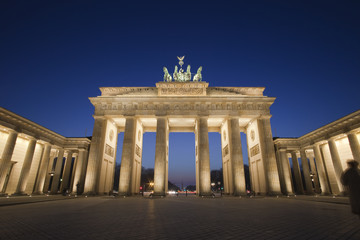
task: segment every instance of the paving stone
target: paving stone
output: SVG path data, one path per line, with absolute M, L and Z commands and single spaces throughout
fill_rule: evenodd
M 85 197 L 77 198 L 69 198 L 56 196 L 60 199 L 67 199 L 67 201 L 58 201 L 54 195 L 53 201 L 42 201 L 25 204 L 9 205 L 1 205 L 2 199 L 0 199 L 0 239 L 360 239 L 360 218 L 350 213 L 350 207 L 345 201 L 339 205 L 325 199 L 315 201 L 309 197 L 301 199 L 287 198 L 234 198 L 230 197 L 220 198 L 171 197 L 154 199 L 144 198 Z

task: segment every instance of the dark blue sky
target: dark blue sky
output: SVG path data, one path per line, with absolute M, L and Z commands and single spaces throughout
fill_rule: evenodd
M 194 70 L 203 65 L 203 80 L 209 82 L 210 86 L 266 86 L 265 95 L 278 98 L 271 109 L 273 136 L 294 137 L 300 136 L 359 109 L 360 65 L 360 1 L 250 1 L 188 1 L 131 1 L 2 1 L 0 4 L 0 74 L 1 86 L 0 105 L 16 113 L 67 137 L 91 135 L 93 126 L 93 107 L 87 98 L 100 95 L 99 86 L 153 86 L 163 78 L 162 66 L 166 66 L 172 71 L 177 61 L 176 56 L 185 55 L 185 65 L 190 64 Z M 180 150 L 176 142 L 188 144 L 190 149 L 181 151 L 185 164 L 175 168 L 182 174 L 189 169 L 194 177 L 193 134 L 170 134 L 174 146 L 170 158 Z M 154 134 L 148 133 L 144 145 L 144 165 L 150 168 L 153 164 Z M 210 134 L 211 149 L 217 153 L 212 154 L 212 168 L 221 167 L 219 135 Z

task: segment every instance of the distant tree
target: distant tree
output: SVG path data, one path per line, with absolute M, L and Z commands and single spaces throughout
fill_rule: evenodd
M 171 191 L 177 191 L 181 189 L 176 185 L 169 181 L 168 182 L 168 190 Z
M 150 183 L 153 183 L 154 181 L 154 169 L 152 168 L 148 168 L 142 167 L 141 176 L 141 186 L 145 186 L 145 190 L 150 188 Z
M 223 187 L 224 187 L 223 182 L 223 170 L 222 168 L 218 170 L 212 170 L 211 173 L 211 183 L 215 183 L 216 188 Z M 250 175 L 249 170 L 249 166 L 245 164 L 244 163 L 244 167 L 245 179 L 246 189 L 250 190 L 251 188 Z M 220 181 L 220 185 L 218 184 Z
M 222 185 L 223 179 L 223 172 L 222 168 L 218 170 L 212 170 L 211 173 L 211 182 L 214 183 L 218 184 L 219 181 Z

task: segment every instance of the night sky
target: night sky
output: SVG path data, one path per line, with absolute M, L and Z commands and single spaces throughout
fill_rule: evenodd
M 176 56 L 185 55 L 185 66 L 190 64 L 194 73 L 199 66 L 203 66 L 203 80 L 211 86 L 266 87 L 264 95 L 278 98 L 271 108 L 273 136 L 286 137 L 298 137 L 359 109 L 360 65 L 360 1 L 352 1 L 170 1 L 108 1 L 2 1 L 0 5 L 0 75 L 1 86 L 0 106 L 18 114 L 67 137 L 80 137 L 92 135 L 94 108 L 87 98 L 100 95 L 99 87 L 144 86 L 154 87 L 155 83 L 163 80 L 163 66 L 167 67 L 171 73 L 178 62 Z M 170 133 L 170 160 L 169 179 L 179 185 L 184 180 L 184 185 L 194 183 L 195 176 L 194 133 Z M 146 133 L 144 137 L 143 166 L 150 168 L 154 166 L 155 133 Z M 210 133 L 211 169 L 221 168 L 220 133 Z M 122 137 L 120 133 L 117 161 L 120 162 Z M 245 153 L 244 162 L 248 161 Z

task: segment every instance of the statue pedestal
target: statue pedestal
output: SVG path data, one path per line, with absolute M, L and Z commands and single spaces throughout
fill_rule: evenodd
M 158 96 L 206 96 L 206 90 L 209 84 L 210 83 L 204 82 L 157 82 L 156 86 L 158 90 Z

